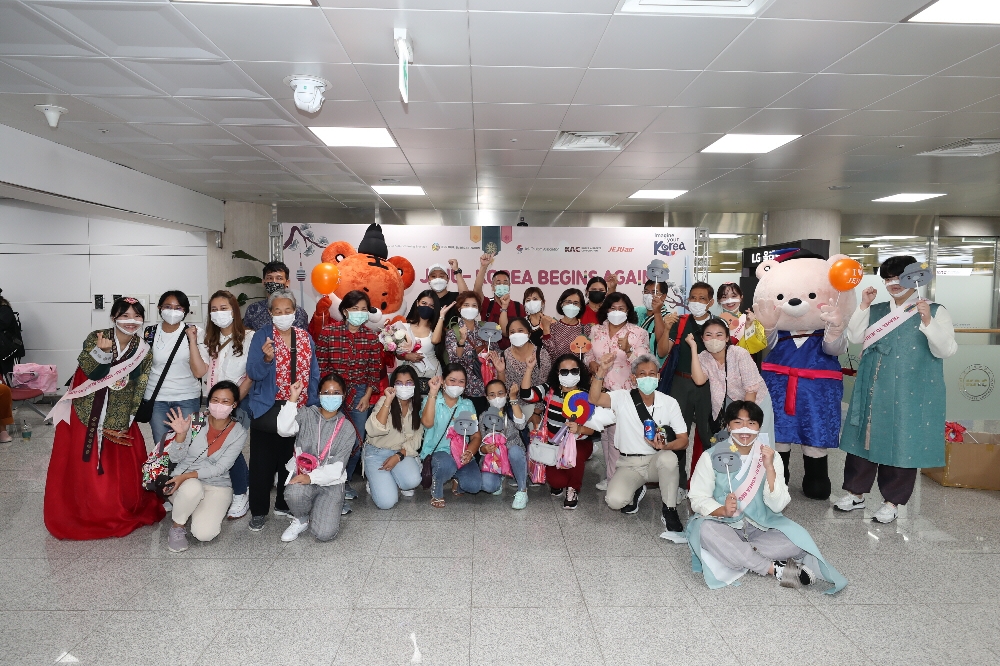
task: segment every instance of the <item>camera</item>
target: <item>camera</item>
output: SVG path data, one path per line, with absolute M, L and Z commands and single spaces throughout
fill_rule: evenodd
M 320 110 L 323 103 L 325 90 L 331 86 L 330 82 L 318 77 L 306 75 L 293 75 L 285 78 L 284 82 L 294 89 L 294 101 L 297 108 L 306 113 L 316 113 Z

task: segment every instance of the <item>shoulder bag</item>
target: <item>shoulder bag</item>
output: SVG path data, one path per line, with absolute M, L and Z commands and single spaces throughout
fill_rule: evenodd
M 641 392 L 637 389 L 631 389 L 630 395 L 639 418 L 641 422 L 648 420 L 653 420 L 651 415 L 648 409 L 643 402 Z M 665 440 L 669 442 L 676 439 L 676 432 L 669 426 L 663 426 Z
M 178 339 L 165 364 L 150 399 L 143 399 L 140 404 L 135 415 L 135 421 L 142 423 L 149 423 L 152 418 L 154 403 L 176 355 L 181 345 L 186 339 L 186 331 L 187 327 L 186 325 L 180 330 Z
M 280 411 L 287 401 L 285 400 L 275 400 L 275 402 L 269 410 L 260 416 L 252 419 L 251 424 L 252 429 L 271 434 L 277 434 L 277 418 Z M 294 328 L 291 336 L 290 357 L 290 384 L 294 384 L 297 379 L 297 361 L 296 338 L 297 338 Z
M 725 390 L 723 398 L 723 404 L 717 417 L 712 421 L 711 426 L 712 434 L 716 435 L 720 432 L 726 429 L 725 414 L 726 408 L 732 401 L 728 395 L 728 358 L 729 346 L 727 346 L 724 364 Z
M 432 484 L 432 454 L 427 456 L 423 459 L 421 475 L 421 486 L 426 489 L 430 488 Z M 444 429 L 443 433 L 432 449 L 436 449 L 446 435 L 452 421 L 458 408 L 458 402 L 449 417 L 448 425 Z
M 669 395 L 672 386 L 672 382 L 679 363 L 680 349 L 680 345 L 683 338 L 687 323 L 690 315 L 682 315 L 677 322 L 678 332 L 667 358 L 664 362 L 660 374 L 660 378 L 657 390 L 662 393 Z
M 550 405 L 554 392 L 551 388 L 544 401 L 545 409 L 544 414 L 538 429 L 534 430 L 531 434 L 529 448 L 529 458 L 538 464 L 555 467 L 559 459 L 560 445 L 549 442 L 548 423 Z

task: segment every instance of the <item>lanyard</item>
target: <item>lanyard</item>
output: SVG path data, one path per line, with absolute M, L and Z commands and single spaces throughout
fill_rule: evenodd
M 342 416 L 335 428 L 325 447 L 320 454 L 318 458 L 319 462 L 322 462 L 326 457 L 332 444 L 345 420 L 347 416 Z M 317 450 L 319 453 L 319 448 L 322 442 L 321 436 L 323 421 L 322 414 L 319 418 L 317 445 Z

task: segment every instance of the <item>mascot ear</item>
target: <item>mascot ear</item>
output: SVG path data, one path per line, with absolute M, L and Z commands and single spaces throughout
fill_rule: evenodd
M 334 241 L 323 250 L 322 257 L 322 261 L 326 263 L 338 264 L 347 257 L 356 253 L 355 248 L 345 241 Z
M 763 262 L 757 267 L 756 272 L 756 276 L 759 280 L 763 278 L 766 272 L 767 272 L 780 263 L 773 260 L 768 260 Z
M 389 257 L 387 261 L 396 267 L 404 285 L 404 288 L 409 288 L 413 283 L 415 279 L 415 271 L 410 262 L 405 257 L 399 256 Z
M 835 254 L 830 257 L 827 261 L 828 267 L 832 267 L 835 262 L 841 259 L 846 259 L 851 258 L 844 254 Z

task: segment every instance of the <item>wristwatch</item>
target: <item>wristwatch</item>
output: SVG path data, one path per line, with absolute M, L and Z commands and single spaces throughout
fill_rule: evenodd
M 463 274 L 463 270 L 460 268 L 455 268 L 453 271 L 453 273 L 461 275 Z
M 405 451 L 401 450 L 396 452 L 396 454 L 399 458 L 399 461 L 401 462 L 406 459 L 405 458 L 406 456 Z

